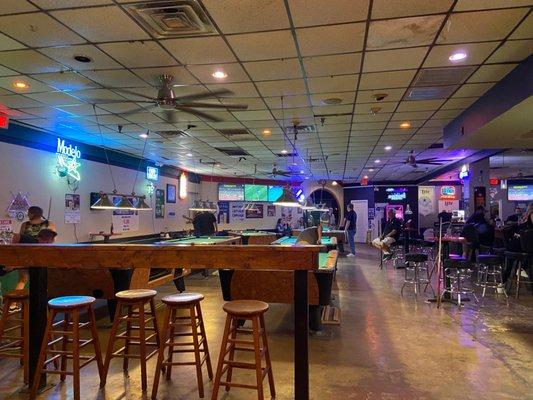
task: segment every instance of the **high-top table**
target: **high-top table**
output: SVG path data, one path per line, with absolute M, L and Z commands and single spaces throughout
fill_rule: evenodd
M 462 243 L 466 240 L 464 237 L 456 236 L 442 236 L 441 240 L 442 244 L 441 255 L 441 262 L 446 259 L 450 259 L 450 252 L 449 247 L 450 243 Z M 452 299 L 450 294 L 445 293 L 442 300 L 445 301 L 455 303 Z M 427 238 L 428 242 L 434 241 L 438 245 L 439 237 Z M 445 279 L 445 284 L 448 288 L 451 283 L 449 279 Z M 441 268 L 442 272 L 445 278 L 446 276 L 444 273 L 444 268 Z M 440 284 L 440 277 L 441 276 L 437 277 L 438 281 L 437 284 Z M 435 297 L 434 299 L 429 300 L 435 302 L 438 300 Z M 469 299 L 464 299 L 467 301 Z
M 78 244 L 16 244 L 14 245 L 0 245 L 0 265 L 13 266 L 23 266 L 29 269 L 30 277 L 30 301 L 29 352 L 30 386 L 35 372 L 46 323 L 47 309 L 47 272 L 49 268 L 86 269 L 126 269 L 149 268 L 155 264 L 159 268 L 174 269 L 178 264 L 184 268 L 203 269 L 214 269 L 277 270 L 294 271 L 294 362 L 295 368 L 294 391 L 296 400 L 309 400 L 308 317 L 308 271 L 318 270 L 320 246 L 296 246 L 230 245 L 176 245 Z M 41 376 L 41 387 L 46 385 L 46 376 Z

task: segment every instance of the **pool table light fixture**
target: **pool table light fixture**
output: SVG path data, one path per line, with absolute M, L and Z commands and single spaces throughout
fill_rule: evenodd
M 284 186 L 283 191 L 283 192 L 280 198 L 272 204 L 279 206 L 290 207 L 300 207 L 301 205 L 296 199 L 290 188 Z

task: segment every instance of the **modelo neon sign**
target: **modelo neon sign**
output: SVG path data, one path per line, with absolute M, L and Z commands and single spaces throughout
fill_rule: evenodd
M 73 178 L 76 182 L 81 180 L 80 172 L 78 170 L 81 165 L 79 161 L 81 157 L 81 151 L 75 145 L 73 148 L 71 144 L 65 145 L 65 141 L 63 139 L 57 138 L 57 147 L 56 151 L 57 159 L 57 174 L 61 177 Z
M 398 201 L 406 199 L 406 196 L 407 188 L 388 188 L 386 189 L 387 195 L 387 199 L 394 201 Z

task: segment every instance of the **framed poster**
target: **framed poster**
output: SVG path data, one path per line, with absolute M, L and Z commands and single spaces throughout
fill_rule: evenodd
M 217 223 L 229 223 L 230 211 L 230 205 L 229 201 L 219 201 L 218 204 L 218 208 Z
M 274 217 L 276 213 L 276 206 L 271 204 L 268 204 L 267 207 L 267 216 L 272 217 Z
M 171 184 L 167 184 L 166 187 L 166 202 L 169 203 L 176 203 L 176 186 Z
M 264 204 L 261 204 L 255 203 L 255 207 L 252 209 L 246 209 L 245 211 L 245 215 L 247 219 L 256 219 L 263 218 L 264 216 Z
M 80 198 L 80 194 L 65 194 L 65 209 L 64 218 L 65 224 L 73 224 L 80 223 L 81 221 Z
M 156 189 L 155 194 L 156 192 L 155 203 L 155 217 L 156 219 L 160 219 L 164 218 L 165 212 L 165 191 L 162 189 Z

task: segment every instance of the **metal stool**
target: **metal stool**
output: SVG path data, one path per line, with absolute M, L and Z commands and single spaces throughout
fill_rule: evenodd
M 490 288 L 494 289 L 494 292 L 498 294 L 498 286 L 501 285 L 505 297 L 507 297 L 507 293 L 503 287 L 502 273 L 504 261 L 503 256 L 483 254 L 477 256 L 478 270 L 478 274 L 477 285 L 482 288 L 482 297 L 485 297 L 486 289 Z M 493 279 L 489 280 L 489 275 Z
M 427 264 L 428 259 L 428 255 L 423 253 L 409 253 L 405 255 L 405 260 L 406 264 L 404 281 L 401 290 L 401 294 L 403 297 L 403 290 L 406 284 L 410 284 L 414 285 L 414 293 L 416 299 L 420 291 L 420 285 L 423 284 L 430 287 L 433 292 L 434 292 L 433 288 L 430 281 L 430 277 Z M 425 277 L 422 277 L 420 273 L 425 271 Z M 411 272 L 413 274 L 409 276 Z
M 516 285 L 515 298 L 517 299 L 519 298 L 520 286 L 521 284 L 526 283 L 533 284 L 533 281 L 529 280 L 523 280 L 521 276 L 521 271 L 528 271 L 530 263 L 533 258 L 533 253 L 517 252 L 512 252 L 506 251 L 505 256 L 506 262 L 512 262 L 516 263 L 516 268 L 513 268 L 511 276 L 511 286 L 512 282 L 513 275 L 516 271 L 515 279 L 514 281 Z
M 30 398 L 35 399 L 42 373 L 60 374 L 60 380 L 64 381 L 67 375 L 73 375 L 73 399 L 80 400 L 80 369 L 96 359 L 99 375 L 102 380 L 103 367 L 100 347 L 96 327 L 96 322 L 93 307 L 96 298 L 88 296 L 65 296 L 52 299 L 48 302 L 49 310 L 46 327 L 31 390 Z M 94 349 L 94 355 L 80 355 L 80 349 L 84 347 L 92 342 Z M 52 371 L 46 369 L 47 364 L 56 360 L 61 361 L 60 369 Z M 85 327 L 90 331 L 91 339 L 80 339 L 80 331 Z M 80 312 L 86 312 L 88 316 L 88 322 L 80 322 Z M 64 314 L 63 319 L 55 323 L 53 322 L 58 314 Z M 68 370 L 67 361 L 72 359 L 72 371 Z M 61 344 L 61 350 L 56 350 L 54 344 Z M 50 359 L 46 359 L 47 355 L 52 355 Z M 71 350 L 67 349 L 70 343 Z
M 218 399 L 219 386 L 224 386 L 227 392 L 233 387 L 237 387 L 258 390 L 258 400 L 264 400 L 263 387 L 263 379 L 268 376 L 271 397 L 275 397 L 275 389 L 264 318 L 264 313 L 270 308 L 266 302 L 252 300 L 238 300 L 228 302 L 222 307 L 227 314 L 223 339 L 213 389 L 211 400 Z M 256 371 L 256 385 L 243 384 L 232 382 L 233 368 L 251 369 Z M 248 363 L 234 361 L 235 351 L 246 351 L 255 353 L 255 363 Z M 239 328 L 239 320 L 252 320 L 252 330 Z M 249 334 L 253 335 L 253 341 L 248 341 L 237 339 L 237 334 Z M 262 368 L 262 360 L 264 356 L 266 366 Z M 221 381 L 222 375 L 226 374 L 226 381 Z M 229 354 L 228 359 L 224 358 Z
M 200 398 L 204 398 L 204 388 L 202 374 L 202 365 L 206 362 L 209 379 L 213 379 L 213 374 L 205 330 L 200 303 L 204 298 L 203 294 L 195 293 L 181 293 L 163 297 L 162 302 L 167 306 L 165 313 L 164 322 L 161 333 L 162 342 L 159 351 L 152 393 L 152 399 L 156 400 L 159 383 L 162 368 L 166 368 L 166 380 L 170 380 L 172 366 L 177 365 L 192 365 L 196 366 L 198 389 Z M 172 360 L 175 353 L 194 353 L 195 360 L 187 362 L 177 362 Z M 177 341 L 177 338 L 182 337 L 192 337 L 192 342 Z M 178 316 L 179 310 L 188 310 L 188 316 Z M 179 330 L 180 327 L 189 328 L 190 332 Z M 165 348 L 168 348 L 167 358 L 164 359 Z
M 28 291 L 24 289 L 22 290 L 16 290 L 3 294 L 4 301 L 2 313 L 0 320 L 0 357 L 9 358 L 18 358 L 23 368 L 23 377 L 24 383 L 28 383 L 29 370 L 28 365 L 28 360 L 29 356 L 28 349 L 29 334 L 28 336 L 29 316 L 29 298 Z M 11 305 L 21 303 L 21 308 L 13 312 L 9 312 Z
M 453 301 L 454 294 L 457 294 L 457 305 L 461 307 L 461 295 L 466 294 L 471 294 L 477 302 L 478 301 L 473 288 L 465 284 L 467 280 L 471 280 L 471 263 L 467 260 L 461 257 L 452 258 L 443 260 L 444 273 L 445 279 L 450 282 L 450 286 L 445 286 L 441 297 L 444 297 L 446 292 L 450 293 L 450 297 Z
M 157 354 L 160 344 L 160 339 L 155 310 L 154 298 L 157 293 L 155 290 L 147 289 L 135 289 L 131 290 L 127 290 L 116 293 L 117 303 L 117 307 L 115 316 L 109 339 L 104 366 L 103 378 L 101 381 L 101 388 L 105 385 L 111 359 L 117 357 L 123 358 L 123 370 L 127 372 L 130 358 L 140 360 L 141 374 L 141 387 L 144 392 L 147 388 L 147 384 L 146 361 L 155 354 Z M 116 340 L 125 340 L 124 346 L 114 352 L 114 348 Z M 132 354 L 131 349 L 132 346 L 138 346 L 139 350 L 139 354 Z M 120 333 L 116 333 L 122 323 L 126 324 L 125 330 Z M 156 347 L 151 353 L 147 354 L 147 346 Z M 132 336 L 134 331 L 138 331 L 138 336 Z M 149 310 L 145 310 L 146 305 L 149 305 Z M 153 331 L 148 336 L 146 331 Z M 122 314 L 125 307 L 126 315 Z M 151 322 L 152 327 L 146 325 Z M 150 342 L 151 339 L 156 341 Z

